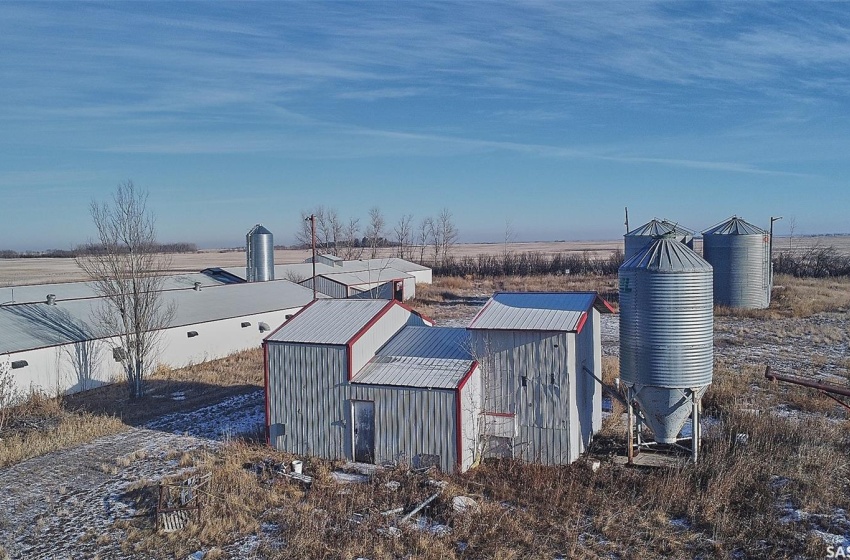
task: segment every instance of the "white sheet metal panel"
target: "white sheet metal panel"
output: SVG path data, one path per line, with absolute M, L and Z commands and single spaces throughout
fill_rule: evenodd
M 425 324 L 421 317 L 395 302 L 383 302 L 387 308 L 356 340 L 351 343 L 351 372 L 352 376 L 363 368 L 374 357 L 378 350 L 400 331 L 403 327 L 412 325 L 417 326 L 424 326 Z M 366 302 L 370 300 L 347 300 L 351 301 L 361 301 Z
M 274 311 L 298 308 L 312 301 L 312 291 L 287 281 L 272 281 L 259 283 L 224 285 L 196 290 L 180 290 L 163 292 L 163 302 L 175 306 L 175 315 L 169 326 L 189 325 Z M 101 298 L 59 301 L 54 306 L 42 303 L 0 306 L 0 354 L 80 341 L 117 334 L 101 332 L 92 325 L 98 324 L 93 317 L 97 309 L 108 304 Z
M 379 269 L 347 272 L 322 273 L 321 276 L 350 287 L 358 287 L 363 290 L 370 289 L 385 282 L 393 280 L 414 279 L 411 275 L 392 268 L 383 268 Z
M 459 409 L 461 425 L 460 458 L 460 471 L 462 472 L 468 469 L 478 460 L 482 450 L 480 445 L 481 441 L 482 420 L 481 409 L 482 400 L 480 367 L 476 366 L 459 392 Z
M 418 326 L 406 326 L 381 348 L 365 367 L 355 374 L 354 383 L 449 389 L 457 388 L 459 383 L 469 371 L 473 361 L 468 333 L 467 329 Z
M 496 293 L 470 323 L 469 329 L 555 331 L 575 331 L 588 309 L 593 306 L 598 296 L 594 293 L 586 292 L 554 293 L 524 292 Z
M 345 344 L 385 308 L 390 305 L 389 301 L 379 300 L 327 299 L 317 301 L 306 308 L 296 317 L 270 336 L 269 341 L 325 344 Z
M 575 334 L 562 332 L 515 331 L 493 330 L 473 330 L 471 334 L 475 354 L 482 364 L 483 406 L 484 413 L 515 414 L 518 435 L 514 441 L 515 455 L 528 461 L 546 464 L 566 464 L 578 458 L 578 453 L 572 449 L 571 431 L 578 413 L 574 397 L 576 380 L 575 363 Z

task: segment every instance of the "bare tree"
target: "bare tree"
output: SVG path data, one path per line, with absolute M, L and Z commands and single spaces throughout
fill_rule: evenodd
M 147 208 L 147 192 L 139 190 L 129 181 L 118 186 L 110 202 L 98 203 L 94 200 L 89 208 L 97 233 L 96 250 L 77 257 L 76 262 L 93 282 L 96 292 L 103 298 L 103 306 L 94 310 L 94 318 L 105 336 L 114 337 L 120 344 L 114 351 L 116 358 L 122 362 L 128 383 L 130 398 L 141 398 L 144 393 L 144 381 L 154 363 L 162 330 L 170 324 L 176 308 L 166 300 L 162 291 L 164 279 L 161 272 L 170 268 L 171 256 L 156 252 L 157 244 L 154 220 Z
M 341 256 L 346 260 L 356 260 L 362 257 L 363 247 L 359 240 L 360 226 L 358 218 L 350 218 L 348 224 L 341 228 L 342 247 Z
M 332 208 L 328 208 L 326 215 L 327 226 L 329 230 L 330 244 L 331 244 L 330 253 L 336 256 L 339 256 L 339 244 L 343 236 L 343 225 L 336 210 Z
M 430 217 L 426 217 L 420 222 L 417 234 L 417 238 L 419 249 L 419 260 L 420 264 L 424 264 L 424 254 L 429 242 L 431 232 L 433 229 L 433 219 Z
M 366 233 L 371 251 L 371 258 L 376 258 L 383 234 L 386 223 L 383 215 L 379 207 L 375 206 L 369 210 L 369 225 Z
M 310 248 L 312 244 L 312 230 L 309 218 L 312 213 L 311 211 L 302 211 L 300 212 L 301 217 L 298 228 L 295 233 L 295 236 L 298 246 Z
M 448 208 L 444 208 L 439 215 L 434 228 L 438 230 L 439 246 L 439 251 L 442 257 L 442 262 L 445 262 L 450 251 L 456 243 L 459 235 L 457 228 L 453 220 L 453 216 L 451 212 Z
M 394 229 L 394 231 L 398 245 L 397 250 L 398 257 L 402 259 L 407 258 L 412 242 L 412 226 L 413 214 L 402 215 Z

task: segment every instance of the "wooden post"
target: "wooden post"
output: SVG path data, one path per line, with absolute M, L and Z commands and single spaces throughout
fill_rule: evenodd
M 627 452 L 628 456 L 628 464 L 633 465 L 633 458 L 634 454 L 633 449 L 634 425 L 634 416 L 633 403 L 630 389 L 627 389 L 626 393 L 627 399 L 627 442 L 628 448 Z

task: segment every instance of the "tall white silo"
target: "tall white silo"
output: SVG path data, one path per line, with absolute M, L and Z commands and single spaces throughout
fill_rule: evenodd
M 676 442 L 683 426 L 689 416 L 697 417 L 700 401 L 713 376 L 713 309 L 712 266 L 684 244 L 671 235 L 658 238 L 623 264 L 619 270 L 620 322 L 620 377 L 626 388 L 629 403 L 638 402 L 642 420 L 650 427 L 657 443 L 671 444 Z M 694 423 L 693 452 L 695 460 L 699 437 L 698 422 Z
M 248 282 L 261 282 L 274 280 L 274 248 L 273 235 L 268 229 L 257 223 L 246 235 L 247 257 L 246 274 Z

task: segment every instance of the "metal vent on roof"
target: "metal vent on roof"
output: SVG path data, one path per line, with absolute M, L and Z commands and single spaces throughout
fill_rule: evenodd
M 266 332 L 270 330 L 270 328 L 268 324 L 264 322 L 259 322 L 258 325 L 259 330 L 262 334 L 262 332 Z

